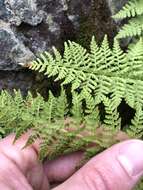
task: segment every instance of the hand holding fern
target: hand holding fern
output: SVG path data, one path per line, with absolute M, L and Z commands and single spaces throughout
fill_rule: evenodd
M 143 174 L 143 142 L 139 140 L 129 140 L 119 144 L 115 145 L 109 149 L 98 155 L 92 159 L 84 166 L 70 178 L 67 181 L 66 179 L 75 172 L 75 167 L 82 157 L 82 153 L 74 153 L 74 154 L 59 158 L 53 161 L 47 161 L 43 164 L 38 162 L 37 155 L 39 149 L 38 142 L 24 149 L 21 149 L 24 145 L 27 140 L 28 136 L 24 134 L 13 146 L 14 135 L 11 135 L 0 141 L 0 189 L 7 190 L 12 190 L 10 189 L 19 190 L 46 190 L 50 189 L 50 183 L 58 183 L 66 181 L 60 185 L 55 187 L 53 190 L 72 190 L 70 189 L 79 190 L 99 190 L 110 190 L 108 189 L 117 190 L 131 190 L 136 183 Z
M 38 159 L 38 154 L 39 148 L 38 143 L 36 143 L 28 147 L 23 149 L 23 147 L 28 139 L 28 134 L 24 135 L 13 144 L 14 136 L 15 135 L 11 135 L 0 141 L 0 189 L 7 190 L 47 190 L 50 188 L 48 183 L 57 183 L 63 181 L 73 173 L 75 172 L 75 167 L 80 160 L 81 156 L 80 157 L 81 153 L 77 153 L 70 155 L 66 157 L 62 157 L 54 162 L 53 163 L 45 162 L 44 166 Z

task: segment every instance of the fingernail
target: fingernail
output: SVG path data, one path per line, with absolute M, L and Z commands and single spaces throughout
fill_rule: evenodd
M 123 168 L 128 174 L 130 176 L 136 176 L 143 173 L 143 142 L 141 141 L 136 141 L 134 142 L 130 142 L 129 144 L 125 144 L 123 148 L 122 146 L 121 149 L 120 148 L 119 153 L 118 158 L 117 158 L 120 164 Z

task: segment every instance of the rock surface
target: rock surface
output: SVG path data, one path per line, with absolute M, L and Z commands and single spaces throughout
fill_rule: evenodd
M 75 32 L 79 26 L 78 20 L 82 11 L 86 17 L 86 15 L 90 10 L 91 5 L 90 0 L 74 0 L 70 1 L 64 0 L 6 0 L 0 0 L 0 46 L 1 44 L 0 51 L 1 52 L 0 57 L 0 70 L 10 70 L 21 69 L 18 65 L 19 61 L 25 63 L 30 60 L 34 58 L 34 55 L 37 55 L 45 50 L 50 50 L 53 45 L 59 48 L 61 48 L 64 40 L 68 39 L 73 38 Z
M 111 19 L 110 15 L 114 13 L 121 6 L 127 1 L 125 0 L 65 0 L 0 0 L 0 72 L 3 72 L 3 78 L 0 78 L 0 90 L 4 85 L 7 81 L 7 88 L 11 88 L 11 84 L 17 88 L 24 84 L 23 81 L 26 80 L 25 89 L 29 89 L 32 85 L 34 83 L 33 74 L 28 74 L 29 81 L 27 83 L 26 71 L 23 71 L 23 68 L 18 63 L 26 63 L 32 60 L 36 56 L 45 50 L 49 50 L 50 52 L 52 46 L 56 46 L 57 48 L 62 50 L 64 41 L 69 39 L 76 40 L 84 35 L 85 40 L 90 40 L 91 34 L 97 34 L 97 39 L 101 40 L 106 32 L 108 33 L 111 38 L 114 36 L 116 29 L 115 22 Z M 82 27 L 85 23 L 85 29 L 81 29 Z M 10 76 L 11 71 L 14 77 Z M 8 81 L 12 80 L 11 81 L 10 86 Z M 83 39 L 79 39 L 81 40 L 81 44 Z M 87 29 L 89 28 L 90 32 Z
M 107 0 L 107 2 L 111 11 L 112 15 L 116 14 L 128 1 L 129 0 Z

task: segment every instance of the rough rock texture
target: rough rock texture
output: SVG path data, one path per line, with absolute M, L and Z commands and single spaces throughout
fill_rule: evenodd
M 111 11 L 106 0 L 92 0 L 91 5 L 91 10 L 89 15 L 87 19 L 86 18 L 82 20 L 80 28 L 82 29 L 79 33 L 79 37 L 83 32 L 86 37 L 86 40 L 84 41 L 89 41 L 91 40 L 91 36 L 94 35 L 96 36 L 96 40 L 99 42 L 103 40 L 104 35 L 106 34 L 108 35 L 110 40 L 112 40 L 115 35 L 116 31 L 116 25 L 114 21 L 111 17 Z M 85 21 L 86 19 L 86 23 Z
M 27 90 L 34 84 L 35 78 L 33 74 L 26 71 L 21 67 L 20 68 L 19 63 L 26 63 L 30 61 L 37 55 L 45 50 L 49 50 L 50 52 L 52 46 L 56 46 L 58 48 L 62 50 L 63 42 L 68 39 L 75 39 L 75 35 L 79 28 L 80 27 L 79 20 L 81 13 L 86 17 L 87 17 L 90 11 L 91 5 L 91 0 L 73 0 L 69 1 L 65 0 L 0 0 L 0 70 L 1 74 L 0 81 L 0 89 L 7 88 L 9 89 L 14 88 L 19 88 Z
M 106 32 L 110 37 L 112 39 L 116 32 L 116 25 L 111 17 L 111 13 L 113 13 L 127 0 L 106 0 L 108 1 L 102 0 L 0 0 L 0 70 L 1 74 L 0 81 L 0 89 L 5 88 L 20 88 L 24 90 L 24 85 L 26 90 L 32 87 L 35 81 L 35 76 L 31 73 L 24 70 L 18 63 L 26 63 L 32 60 L 36 56 L 45 50 L 51 51 L 51 47 L 54 46 L 62 50 L 64 41 L 69 39 L 78 41 L 80 43 L 84 43 L 90 41 L 91 36 L 95 34 L 100 42 Z
M 26 62 L 30 59 L 34 57 L 33 53 L 19 40 L 14 32 L 11 28 L 9 24 L 9 23 L 4 22 L 0 20 L 0 70 L 15 70 L 19 68 L 21 68 L 16 65 L 16 63 L 22 62 Z

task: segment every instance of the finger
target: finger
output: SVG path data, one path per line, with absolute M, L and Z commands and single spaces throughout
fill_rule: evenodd
M 81 189 L 88 190 L 131 190 L 143 174 L 143 141 L 137 140 L 129 140 L 116 145 L 115 145 L 109 149 L 98 155 L 92 159 L 82 168 L 77 172 L 74 175 L 61 185 L 53 189 L 54 190 L 66 190 L 64 189 L 73 190 L 83 190 Z
M 11 144 L 15 146 L 19 149 L 21 149 L 19 150 L 23 149 L 23 146 L 24 148 L 28 140 L 32 133 L 33 132 L 29 130 L 28 132 L 22 135 L 15 141 L 15 136 L 17 136 L 13 133 L 9 135 L 2 139 L 1 138 L 0 144 L 4 144 L 8 145 Z M 40 147 L 40 141 L 38 138 L 31 146 L 37 153 L 38 154 Z
M 32 188 L 28 182 L 26 178 L 23 174 L 19 168 L 18 169 L 14 162 L 10 161 L 5 155 L 1 154 L 0 155 L 0 189 L 7 190 L 5 189 L 12 190 L 10 189 L 20 190 L 18 189 L 23 190 L 32 190 Z
M 47 175 L 50 182 L 54 182 L 55 183 L 64 181 L 68 178 L 74 173 L 75 173 L 79 164 L 83 157 L 83 152 L 76 152 L 66 156 L 62 156 L 59 158 L 51 161 L 47 160 L 44 164 L 44 167 L 46 175 Z M 115 137 L 116 139 L 121 141 L 129 139 L 127 135 L 123 132 L 118 132 Z M 98 128 L 96 132 L 97 133 L 100 135 L 103 131 L 103 129 L 99 128 Z
M 23 149 L 28 139 L 30 134 L 28 133 L 27 133 L 23 135 L 13 144 L 13 139 L 14 141 L 15 135 L 13 134 L 8 136 L 0 141 L 0 155 L 4 155 L 9 161 L 9 163 L 14 163 L 15 167 L 19 169 L 29 182 L 34 189 L 36 190 L 40 189 L 42 190 L 49 189 L 49 184 L 46 176 L 43 169 L 42 163 L 38 162 L 38 157 L 39 145 L 37 141 L 35 144 L 34 144 Z
M 54 160 L 48 161 L 48 160 L 44 162 L 44 169 L 47 176 L 50 182 L 61 182 L 65 180 L 71 176 L 76 170 L 77 165 L 78 165 L 82 158 L 83 154 L 82 152 L 77 152 L 64 156 L 62 156 Z
M 37 162 L 38 156 L 37 154 L 38 150 L 38 145 L 37 143 L 33 145 L 26 147 L 28 148 L 22 149 L 26 143 L 29 137 L 29 134 L 27 133 L 23 135 L 13 144 L 13 143 L 15 136 L 16 135 L 12 134 L 8 136 L 0 141 L 0 152 L 16 164 L 25 175 Z

